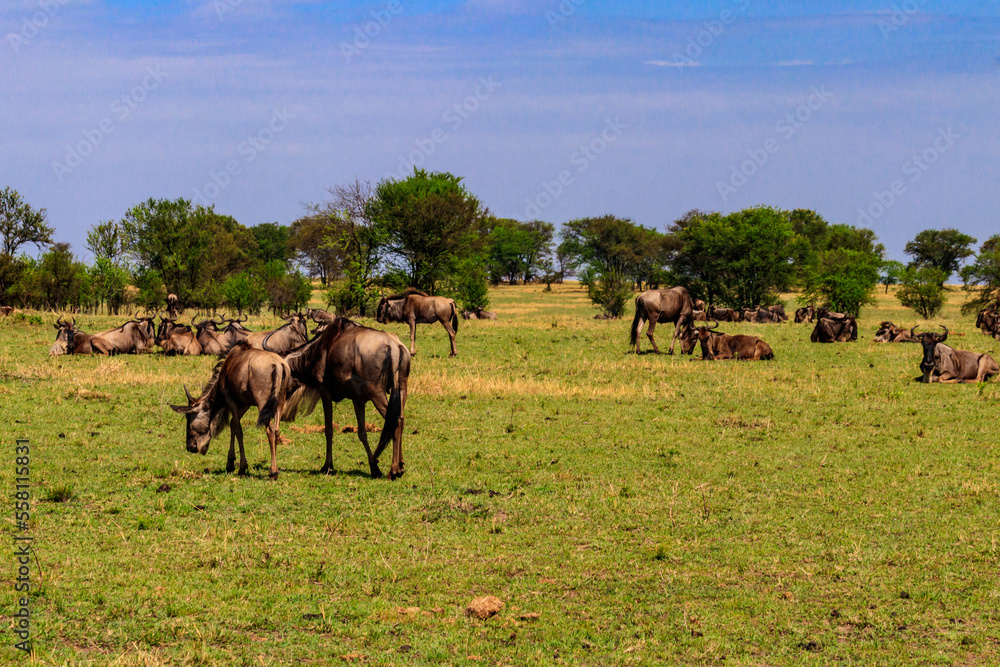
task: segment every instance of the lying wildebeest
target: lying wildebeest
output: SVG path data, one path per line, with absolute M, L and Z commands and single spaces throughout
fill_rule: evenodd
M 478 319 L 476 312 L 466 310 L 461 313 L 462 318 L 466 320 L 474 320 Z
M 448 333 L 451 349 L 450 356 L 456 356 L 457 352 L 455 339 L 458 328 L 458 313 L 454 300 L 446 297 L 430 296 L 413 288 L 409 288 L 403 292 L 380 299 L 377 310 L 377 321 L 382 324 L 389 322 L 401 322 L 410 324 L 410 355 L 415 354 L 415 332 L 417 323 L 431 324 L 439 321 Z
M 824 343 L 853 341 L 857 339 L 857 325 L 854 317 L 846 317 L 840 318 L 830 318 L 826 317 L 818 318 L 810 338 L 811 342 L 820 342 Z
M 1000 372 L 1000 367 L 990 354 L 958 350 L 944 344 L 948 337 L 948 329 L 942 325 L 945 334 L 935 334 L 930 332 L 915 334 L 916 326 L 910 330 L 911 335 L 918 338 L 923 347 L 923 356 L 920 365 L 922 375 L 914 379 L 927 383 L 937 382 L 948 383 L 971 382 L 981 382 Z
M 646 333 L 655 354 L 660 354 L 655 342 L 654 333 L 656 324 L 671 322 L 675 324 L 675 328 L 668 353 L 673 354 L 675 343 L 680 334 L 692 322 L 693 306 L 688 290 L 683 287 L 673 287 L 668 289 L 647 290 L 635 298 L 635 314 L 630 332 L 630 344 L 634 346 L 635 353 L 640 354 L 640 341 L 639 334 L 644 322 L 648 322 Z
M 776 318 L 774 321 L 779 322 L 785 322 L 789 319 L 787 315 L 782 304 L 771 305 L 767 310 Z
M 701 346 L 703 359 L 716 360 L 736 359 L 741 360 L 771 360 L 775 358 L 772 348 L 764 341 L 754 336 L 740 334 L 736 335 L 731 335 L 715 331 L 720 324 L 715 320 L 712 326 L 691 327 L 695 331 Z
M 896 343 L 907 342 L 916 343 L 920 341 L 916 337 L 912 335 L 911 331 L 896 325 L 890 321 L 884 321 L 880 323 L 873 339 L 875 342 L 884 343 Z
M 997 312 L 995 306 L 992 305 L 978 312 L 976 323 L 976 327 L 980 329 L 984 335 L 992 335 L 996 338 L 996 332 L 1000 323 L 1000 316 Z
M 54 345 L 50 348 L 49 355 L 54 356 L 65 354 L 98 354 L 105 355 L 141 353 L 149 349 L 154 341 L 152 317 L 145 317 L 131 320 L 116 328 L 95 334 L 87 334 L 76 326 L 75 319 L 71 322 L 66 322 L 60 317 L 54 326 L 59 331 Z
M 155 342 L 168 355 L 197 356 L 202 353 L 202 347 L 196 332 L 190 326 L 176 323 L 176 318 L 161 317 L 161 321 L 157 331 Z
M 294 405 L 287 405 L 297 400 L 298 394 L 288 397 L 292 374 L 287 364 L 280 354 L 252 348 L 246 341 L 236 344 L 228 355 L 217 364 L 211 378 L 197 399 L 184 386 L 188 405 L 170 405 L 173 410 L 186 416 L 186 444 L 188 452 L 206 454 L 211 440 L 224 425 L 228 418 L 231 436 L 226 471 L 233 472 L 235 468 L 235 442 L 239 443 L 240 458 L 239 475 L 247 475 L 248 465 L 245 454 L 241 418 L 250 407 L 256 406 L 259 411 L 257 426 L 266 428 L 271 457 L 270 478 L 277 478 L 278 470 L 276 457 L 280 423 L 284 415 L 294 411 Z
M 704 311 L 706 308 L 705 302 L 701 299 L 692 299 L 692 306 L 695 311 L 696 310 Z
M 325 310 L 309 308 L 306 313 L 306 317 L 313 320 L 316 324 L 320 324 L 334 321 L 337 317 L 336 315 Z
M 803 307 L 796 310 L 794 320 L 795 323 L 812 323 L 816 312 L 814 306 L 811 305 Z
M 692 311 L 692 321 L 708 321 L 706 312 L 707 311 L 703 310 L 696 309 Z
M 265 349 L 276 352 L 285 353 L 305 343 L 308 339 L 308 331 L 305 316 L 300 313 L 294 313 L 282 317 L 287 323 L 275 330 L 255 332 L 248 335 L 247 339 L 251 346 L 260 349 Z
M 846 318 L 853 317 L 852 315 L 845 313 L 829 311 L 827 307 L 821 307 L 816 310 L 815 315 L 816 319 L 826 318 L 829 319 L 838 319 L 838 320 Z
M 394 334 L 361 326 L 346 318 L 339 318 L 326 325 L 321 333 L 302 346 L 284 355 L 295 381 L 302 385 L 303 414 L 307 414 L 320 398 L 323 404 L 326 445 L 326 460 L 320 472 L 327 473 L 333 470 L 332 449 L 332 403 L 352 399 L 358 424 L 358 436 L 366 451 L 372 477 L 382 477 L 377 459 L 389 441 L 393 440 L 393 451 L 389 477 L 394 480 L 403 474 L 402 435 L 405 422 L 404 415 L 411 356 L 407 349 Z M 368 444 L 364 407 L 369 400 L 386 420 L 376 448 L 373 453 Z
M 740 319 L 740 313 L 734 309 L 726 308 L 721 308 L 710 305 L 706 312 L 707 318 L 721 322 L 738 322 Z

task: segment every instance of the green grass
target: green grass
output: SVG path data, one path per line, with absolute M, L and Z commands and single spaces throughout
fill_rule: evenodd
M 457 358 L 449 360 L 447 336 L 441 326 L 419 326 L 406 413 L 405 476 L 396 482 L 369 479 L 363 450 L 354 433 L 335 435 L 334 476 L 317 475 L 323 456 L 322 411 L 282 428 L 278 481 L 268 481 L 267 442 L 252 413 L 243 418 L 252 476 L 242 479 L 224 472 L 228 431 L 214 440 L 205 458 L 185 452 L 182 418 L 167 408 L 208 378 L 214 359 L 144 356 L 48 358 L 54 317 L 43 314 L 43 325 L 0 320 L 0 390 L 8 455 L 0 481 L 13 494 L 13 439 L 29 436 L 32 448 L 33 634 L 41 664 L 564 664 L 997 664 L 1000 660 L 998 385 L 918 385 L 920 346 L 871 343 L 877 322 L 919 323 L 889 295 L 863 314 L 857 343 L 809 344 L 810 325 L 722 325 L 723 331 L 761 334 L 775 350 L 774 362 L 705 362 L 685 356 L 627 355 L 629 320 L 596 322 L 583 290 L 570 286 L 501 288 L 490 293 L 499 321 L 460 323 Z M 948 342 L 1000 356 L 1000 343 L 977 333 L 954 294 L 941 322 L 961 333 Z M 465 617 L 465 605 L 480 595 L 496 595 L 506 606 L 486 622 Z M 14 560 L 11 555 L 0 589 L 0 610 L 15 609 Z M 115 318 L 77 316 L 87 331 L 117 323 Z M 334 421 L 352 426 L 352 407 L 340 403 Z M 660 327 L 658 342 L 665 351 L 673 327 Z M 406 326 L 388 325 L 406 342 Z

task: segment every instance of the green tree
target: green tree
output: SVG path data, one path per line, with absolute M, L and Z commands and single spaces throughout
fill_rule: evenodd
M 69 306 L 80 306 L 82 301 L 85 266 L 74 258 L 67 243 L 57 243 L 40 257 L 35 275 L 37 281 L 37 297 L 41 304 L 57 310 L 62 310 Z
M 300 266 L 311 276 L 319 278 L 322 285 L 326 286 L 342 272 L 344 260 L 343 249 L 336 243 L 331 241 L 336 237 L 340 220 L 335 214 L 315 212 L 293 221 L 289 230 L 289 243 Z
M 900 280 L 900 287 L 895 294 L 902 305 L 915 311 L 925 319 L 933 317 L 943 309 L 945 298 L 945 290 L 944 283 L 948 276 L 943 270 L 927 266 L 907 267 Z
M 963 282 L 963 289 L 967 295 L 967 301 L 962 307 L 962 312 L 966 314 L 974 313 L 989 307 L 1000 308 L 1000 235 L 994 235 L 982 244 L 974 262 L 960 269 Z
M 946 274 L 944 280 L 959 270 L 963 260 L 975 254 L 971 247 L 976 243 L 976 239 L 951 228 L 942 230 L 936 230 L 930 229 L 922 231 L 911 241 L 906 244 L 904 252 L 912 257 L 912 265 L 918 267 L 928 267 L 938 269 Z
M 885 285 L 885 292 L 887 295 L 889 287 L 899 283 L 906 268 L 901 262 L 893 260 L 886 260 L 882 262 L 880 270 L 879 283 Z
M 34 209 L 26 203 L 18 192 L 6 186 L 0 193 L 0 254 L 11 256 L 25 243 L 34 243 L 38 249 L 52 244 L 52 237 L 54 230 L 45 223 L 46 209 Z
M 235 310 L 240 313 L 246 313 L 259 314 L 267 299 L 268 294 L 261 279 L 247 271 L 242 271 L 227 278 L 223 284 L 221 289 L 225 305 L 230 310 Z
M 126 238 L 121 224 L 114 221 L 106 221 L 95 224 L 87 233 L 86 248 L 97 258 L 103 258 L 119 266 L 123 264 L 126 252 Z
M 479 201 L 461 184 L 462 178 L 449 173 L 429 172 L 415 168 L 413 175 L 404 180 L 383 179 L 376 187 L 367 212 L 368 218 L 383 225 L 388 233 L 390 257 L 406 274 L 412 286 L 432 294 L 436 292 L 438 284 L 451 275 L 470 257 L 481 255 L 484 249 L 483 228 L 489 214 Z
M 126 269 L 117 265 L 109 257 L 98 255 L 88 270 L 95 307 L 99 308 L 102 303 L 106 305 L 108 314 L 119 315 L 121 308 L 127 303 L 127 291 L 130 279 L 130 275 Z
M 819 264 L 807 281 L 803 295 L 808 303 L 822 303 L 834 310 L 858 316 L 863 305 L 874 303 L 875 288 L 878 284 L 881 258 L 874 253 L 842 248 L 826 251 L 821 255 Z
M 735 212 L 725 216 L 718 213 L 699 214 L 671 227 L 672 242 L 677 249 L 673 253 L 671 268 L 677 282 L 689 289 L 694 297 L 703 298 L 710 303 L 738 308 L 769 304 L 776 300 L 775 291 L 786 288 L 793 279 L 794 260 L 800 249 L 796 247 L 797 239 L 787 212 L 762 206 Z
M 263 264 L 276 260 L 286 264 L 291 259 L 293 251 L 290 246 L 290 236 L 288 227 L 275 223 L 262 223 L 248 228 L 255 242 L 251 255 L 257 261 Z

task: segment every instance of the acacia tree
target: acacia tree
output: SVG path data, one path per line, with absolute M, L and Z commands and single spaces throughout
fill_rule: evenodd
M 926 266 L 920 267 L 907 267 L 900 278 L 900 288 L 895 294 L 903 306 L 914 310 L 925 319 L 933 317 L 941 310 L 944 304 L 945 293 L 944 282 L 947 278 L 947 274 L 942 270 Z
M 342 272 L 343 257 L 339 249 L 329 244 L 329 239 L 334 232 L 339 221 L 335 214 L 314 212 L 294 221 L 289 228 L 289 244 L 296 256 L 296 259 L 308 275 L 320 278 L 322 286 L 327 286 L 330 280 L 338 276 Z
M 898 261 L 892 260 L 887 260 L 883 262 L 880 270 L 879 283 L 885 285 L 885 292 L 887 295 L 889 287 L 900 282 L 905 270 L 905 265 Z
M 11 256 L 25 243 L 34 243 L 38 249 L 52 244 L 52 235 L 55 231 L 45 223 L 46 209 L 33 209 L 16 190 L 6 186 L 0 193 L 0 254 Z
M 973 263 L 962 268 L 963 289 L 967 295 L 967 301 L 962 307 L 962 312 L 967 314 L 991 307 L 995 308 L 1000 307 L 1000 235 L 994 235 L 983 243 Z
M 959 271 L 962 261 L 975 254 L 971 247 L 976 243 L 976 239 L 957 230 L 950 229 L 936 230 L 930 229 L 922 231 L 911 241 L 906 244 L 904 252 L 913 258 L 912 265 L 916 267 L 928 267 L 937 269 L 944 272 L 946 278 Z
M 807 280 L 803 296 L 808 303 L 822 303 L 837 311 L 841 311 L 857 316 L 862 306 L 874 303 L 875 289 L 878 283 L 881 257 L 873 253 L 843 248 L 837 248 L 823 253 L 817 266 Z
M 389 258 L 404 272 L 409 285 L 433 294 L 445 280 L 460 276 L 460 267 L 471 257 L 481 257 L 484 248 L 483 231 L 489 212 L 461 183 L 462 178 L 449 173 L 431 172 L 414 168 L 414 174 L 404 180 L 385 179 L 378 184 L 366 210 L 367 218 L 383 226 L 388 236 Z
M 554 224 L 538 221 L 522 222 L 509 219 L 497 219 L 494 223 L 488 235 L 488 268 L 491 282 L 496 286 L 503 277 L 511 284 L 515 284 L 519 279 L 527 283 L 544 270 L 542 265 L 550 253 L 554 231 Z

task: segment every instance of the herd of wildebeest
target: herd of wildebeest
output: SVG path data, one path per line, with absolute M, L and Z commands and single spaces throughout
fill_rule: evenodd
M 54 324 L 59 333 L 49 355 L 141 353 L 159 346 L 166 355 L 216 355 L 220 359 L 198 398 L 184 388 L 188 403 L 169 407 L 186 416 L 186 445 L 189 452 L 206 454 L 211 438 L 228 423 L 231 434 L 226 471 L 235 471 L 235 447 L 238 442 L 240 455 L 239 475 L 248 473 L 240 419 L 251 406 L 259 409 L 257 425 L 266 429 L 271 455 L 270 477 L 278 476 L 277 451 L 280 423 L 308 413 L 322 400 L 327 454 L 321 473 L 332 471 L 332 404 L 348 399 L 353 403 L 358 424 L 357 433 L 367 455 L 372 477 L 382 477 L 377 460 L 391 439 L 393 447 L 389 479 L 403 475 L 402 437 L 408 380 L 417 324 L 440 322 L 450 337 L 450 356 L 457 356 L 456 339 L 459 313 L 452 299 L 428 295 L 412 288 L 380 299 L 375 317 L 379 323 L 402 322 L 410 325 L 409 349 L 394 334 L 361 325 L 351 320 L 317 309 L 284 315 L 285 324 L 275 330 L 254 332 L 245 327 L 246 318 L 209 317 L 186 324 L 177 322 L 181 306 L 172 294 L 163 313 L 134 318 L 114 329 L 89 335 L 61 317 Z M 706 305 L 682 287 L 647 290 L 635 298 L 635 314 L 630 333 L 631 345 L 639 355 L 642 326 L 655 354 L 660 352 L 654 338 L 656 324 L 675 324 L 669 354 L 679 338 L 683 354 L 691 354 L 699 344 L 704 360 L 771 360 L 775 355 L 770 345 L 756 336 L 718 332 L 719 322 L 781 323 L 789 320 L 782 306 L 737 310 Z M 883 321 L 875 335 L 875 342 L 919 342 L 923 348 L 920 382 L 982 382 L 1000 371 L 990 354 L 957 350 L 945 344 L 950 333 L 917 333 Z M 824 343 L 854 341 L 859 333 L 854 316 L 808 305 L 795 311 L 795 323 L 815 323 L 809 340 Z M 370 401 L 385 421 L 374 451 L 368 443 L 365 407 Z M 980 312 L 976 327 L 1000 340 L 1000 314 L 994 308 Z M 495 314 L 480 310 L 460 314 L 467 319 L 497 319 Z M 317 324 L 310 333 L 307 321 Z

